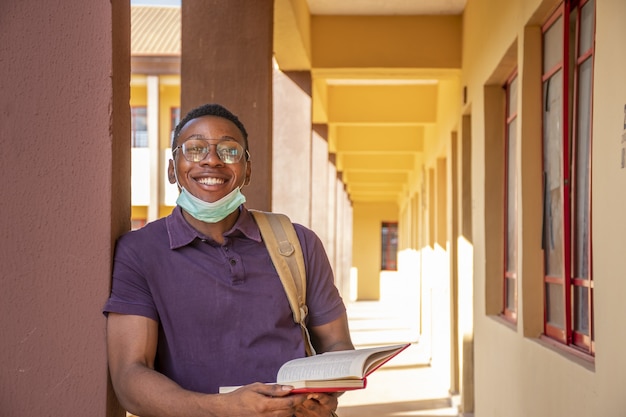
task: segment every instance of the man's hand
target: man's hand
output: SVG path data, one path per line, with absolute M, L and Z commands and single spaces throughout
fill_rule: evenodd
M 229 416 L 234 417 L 247 417 L 252 415 L 260 417 L 266 416 L 277 417 L 290 417 L 295 416 L 310 417 L 327 416 L 327 414 L 298 414 L 298 410 L 302 409 L 305 403 L 316 400 L 308 400 L 306 395 L 290 395 L 290 392 L 293 387 L 276 384 L 270 384 L 254 383 L 240 388 L 227 394 L 220 394 L 220 396 L 229 403 Z
M 332 395 L 320 393 L 307 394 L 305 401 L 296 410 L 294 417 L 331 417 L 331 412 L 336 410 L 338 403 L 336 395 Z

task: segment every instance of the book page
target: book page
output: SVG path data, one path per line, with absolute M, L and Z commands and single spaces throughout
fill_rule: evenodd
M 277 383 L 283 383 L 293 381 L 335 379 L 348 377 L 361 378 L 361 369 L 368 354 L 357 356 L 356 361 L 353 355 L 355 351 L 330 352 L 320 355 L 297 359 L 285 363 L 280 369 L 277 376 Z
M 328 352 L 319 355 L 303 358 L 295 359 L 284 364 L 280 369 L 277 376 L 277 383 L 284 383 L 292 381 L 335 379 L 355 378 L 359 379 L 364 377 L 365 365 L 369 358 L 377 352 L 384 352 L 377 356 L 389 357 L 398 350 L 398 346 L 371 348 L 355 350 Z

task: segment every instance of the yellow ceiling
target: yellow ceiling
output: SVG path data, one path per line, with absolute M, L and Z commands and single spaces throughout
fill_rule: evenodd
M 335 160 L 352 202 L 387 202 L 398 203 L 411 184 L 422 173 L 423 154 L 436 129 L 441 106 L 450 101 L 445 86 L 446 82 L 459 76 L 461 62 L 461 28 L 462 20 L 460 15 L 407 15 L 401 16 L 379 15 L 311 15 L 306 0 L 275 0 L 275 58 L 280 70 L 311 70 L 313 86 L 313 122 L 328 125 L 329 150 L 336 155 Z

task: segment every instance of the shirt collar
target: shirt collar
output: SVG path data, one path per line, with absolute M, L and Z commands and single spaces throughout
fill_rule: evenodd
M 184 219 L 181 206 L 177 206 L 173 211 L 166 219 L 166 225 L 169 238 L 170 249 L 176 249 L 188 245 L 196 239 L 205 240 L 210 239 L 198 231 L 194 228 Z M 223 234 L 227 237 L 243 235 L 250 239 L 258 242 L 262 241 L 259 229 L 249 211 L 242 205 L 239 209 L 240 213 L 236 222 L 231 229 Z

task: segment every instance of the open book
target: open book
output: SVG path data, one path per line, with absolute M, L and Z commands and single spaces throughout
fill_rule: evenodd
M 367 376 L 408 347 L 410 343 L 406 344 L 323 353 L 318 355 L 294 359 L 289 361 L 282 365 L 277 374 L 277 384 L 294 386 L 293 393 L 316 392 L 331 392 L 352 390 L 366 388 Z M 220 388 L 220 393 L 230 392 L 240 387 L 229 386 Z

